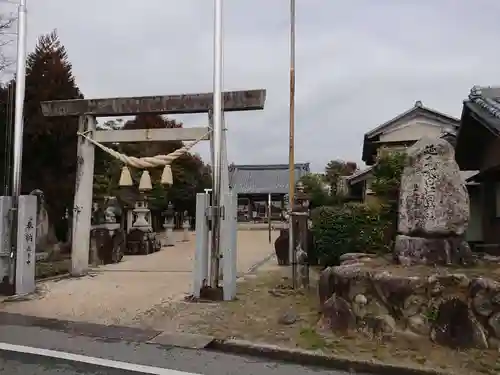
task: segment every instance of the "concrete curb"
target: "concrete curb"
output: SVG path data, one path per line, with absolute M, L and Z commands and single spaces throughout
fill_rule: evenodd
M 36 284 L 37 283 L 51 281 L 57 281 L 70 278 L 72 277 L 70 273 L 60 273 L 62 274 L 47 277 L 43 278 L 35 279 Z
M 450 373 L 427 368 L 412 368 L 394 365 L 386 364 L 376 361 L 365 361 L 336 356 L 332 356 L 312 351 L 296 349 L 288 349 L 273 345 L 262 344 L 258 344 L 247 341 L 231 339 L 229 340 L 220 340 L 216 339 L 207 345 L 206 349 L 228 353 L 252 356 L 293 363 L 306 366 L 314 366 L 339 370 L 350 372 L 383 375 L 452 375 Z
M 268 262 L 275 256 L 275 252 L 272 252 L 264 258 L 259 261 L 255 263 L 245 272 L 241 272 L 237 277 L 244 277 L 244 276 L 252 274 L 258 271 L 258 269 L 264 265 Z

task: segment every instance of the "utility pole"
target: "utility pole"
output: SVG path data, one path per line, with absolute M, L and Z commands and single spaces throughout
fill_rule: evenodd
M 211 220 L 212 224 L 211 233 L 211 248 L 212 252 L 211 256 L 210 287 L 214 288 L 218 288 L 219 284 L 219 273 L 221 222 L 223 212 L 222 203 L 222 171 L 223 145 L 222 138 L 223 124 L 222 112 L 223 114 L 222 87 L 223 34 L 222 26 L 223 24 L 223 0 L 214 0 L 214 49 L 213 82 L 213 130 L 212 134 L 214 147 L 213 179 Z
M 295 0 L 290 0 L 290 93 L 289 116 L 289 260 L 292 267 L 292 279 L 294 289 L 296 287 L 296 275 L 295 252 L 294 243 L 293 222 L 292 209 L 294 202 L 295 178 L 294 142 L 295 114 L 295 7 L 296 9 Z
M 18 246 L 17 239 L 18 201 L 21 194 L 22 161 L 23 145 L 23 135 L 24 121 L 23 116 L 25 92 L 26 56 L 27 22 L 27 17 L 26 0 L 20 0 L 18 11 L 18 28 L 17 51 L 17 56 L 15 102 L 14 125 L 13 150 L 12 187 L 11 191 L 12 197 L 12 213 L 10 222 L 11 226 L 11 246 L 9 278 L 9 282 L 14 286 L 16 280 L 15 275 L 17 251 Z

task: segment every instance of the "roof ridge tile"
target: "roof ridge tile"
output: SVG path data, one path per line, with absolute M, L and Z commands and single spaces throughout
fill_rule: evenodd
M 485 90 L 489 90 L 500 89 L 499 87 L 489 86 L 483 87 L 476 85 L 471 88 L 469 96 L 469 100 L 470 100 L 484 109 L 488 112 L 493 116 L 500 119 L 500 104 L 498 101 L 491 97 L 486 96 Z

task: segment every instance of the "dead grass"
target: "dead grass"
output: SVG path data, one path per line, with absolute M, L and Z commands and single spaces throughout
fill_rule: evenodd
M 458 375 L 491 375 L 500 373 L 500 365 L 499 352 L 495 350 L 485 351 L 474 350 L 458 351 L 438 346 L 423 338 L 401 334 L 388 340 L 372 339 L 361 333 L 354 332 L 346 336 L 337 336 L 318 327 L 318 299 L 315 289 L 308 292 L 293 291 L 289 287 L 289 280 L 284 277 L 283 269 L 261 272 L 252 278 L 248 277 L 238 287 L 238 301 L 220 304 L 188 303 L 177 304 L 176 309 L 171 305 L 162 312 L 157 310 L 150 312 L 150 323 L 154 322 L 155 327 L 166 329 L 164 323 L 167 319 L 176 321 L 176 330 L 193 333 L 207 334 L 220 338 L 235 338 L 290 347 L 317 350 L 330 354 L 362 360 L 376 360 L 391 364 L 404 365 L 411 367 L 427 367 L 445 370 Z M 297 317 L 297 321 L 289 325 L 280 324 L 280 318 L 287 312 Z

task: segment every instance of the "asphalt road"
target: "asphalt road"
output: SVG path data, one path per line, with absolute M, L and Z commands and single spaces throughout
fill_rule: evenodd
M 27 354 L 22 354 L 9 351 L 0 351 L 0 374 L 24 375 L 28 374 L 39 375 L 84 375 L 103 374 L 116 375 L 120 374 L 127 375 L 135 375 L 142 374 L 137 372 L 88 364 L 84 363 L 61 360 L 45 357 L 35 356 Z
M 193 375 L 197 374 L 216 375 L 236 374 L 245 375 L 274 375 L 325 374 L 339 375 L 344 373 L 305 368 L 300 366 L 263 361 L 257 361 L 238 356 L 199 354 L 189 366 L 179 366 L 175 363 L 166 363 L 166 367 L 138 366 L 129 363 L 117 362 L 111 363 L 112 367 L 50 357 L 1 350 L 0 355 L 0 374 L 19 375 L 92 375 L 96 374 L 123 375 L 155 374 L 162 375 Z M 171 369 L 175 367 L 187 367 L 198 372 L 183 371 Z M 178 354 L 189 357 L 185 349 Z
M 306 367 L 256 358 L 203 350 L 196 350 L 156 345 L 144 342 L 129 342 L 123 339 L 107 339 L 82 335 L 80 332 L 67 332 L 35 326 L 12 325 L 0 322 L 0 374 L 61 375 L 109 374 L 134 375 L 141 374 L 176 375 L 191 375 L 195 374 L 212 375 L 304 375 L 312 374 L 325 375 L 349 375 L 346 372 Z

